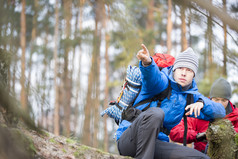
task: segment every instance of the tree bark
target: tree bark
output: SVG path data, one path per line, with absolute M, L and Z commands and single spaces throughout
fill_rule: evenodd
M 103 110 L 105 110 L 107 108 L 109 96 L 109 85 L 108 87 L 109 79 L 109 58 L 108 53 L 110 38 L 110 36 L 106 28 L 108 20 L 109 20 L 109 5 L 107 8 L 108 11 L 106 16 L 105 17 L 104 23 L 105 35 L 105 71 L 106 69 L 105 76 L 105 85 L 104 94 L 105 96 L 103 106 Z M 108 152 L 109 148 L 108 149 L 109 141 L 108 137 L 107 122 L 107 116 L 104 116 L 103 120 L 104 126 L 104 142 L 103 147 L 104 151 Z
M 167 24 L 167 54 L 171 54 L 172 44 L 171 36 L 173 24 L 172 23 L 171 17 L 172 9 L 172 0 L 168 0 L 168 8 L 167 15 L 168 13 Z
M 58 79 L 58 45 L 59 27 L 59 10 L 58 6 L 59 4 L 59 0 L 56 0 L 55 5 L 55 19 L 54 36 L 54 91 L 55 95 L 54 104 L 54 133 L 55 135 L 59 135 L 59 117 L 59 98 L 58 100 L 59 95 L 57 79 Z
M 82 142 L 83 144 L 91 146 L 91 135 L 90 126 L 91 114 L 92 98 L 92 93 L 93 77 L 93 64 L 95 60 L 95 58 L 96 57 L 92 56 L 91 63 L 91 67 L 88 78 L 88 86 L 86 99 L 86 103 L 84 109 L 84 117 L 85 115 L 84 121 L 82 138 Z
M 149 33 L 154 31 L 154 0 L 150 0 L 149 3 L 149 5 L 147 9 L 148 10 L 147 13 L 146 30 L 149 31 Z M 149 37 L 151 38 L 150 41 L 149 47 L 148 49 L 151 55 L 152 57 L 154 53 L 153 47 L 154 49 L 155 43 L 155 39 L 153 37 Z M 153 36 L 153 33 L 152 34 Z
M 99 73 L 100 71 L 100 57 L 101 33 L 101 29 L 98 28 L 99 24 L 103 16 L 101 13 L 100 6 L 98 6 L 101 2 L 98 0 L 93 3 L 96 3 L 91 5 L 96 6 L 94 9 L 95 17 L 95 28 L 94 33 L 92 57 L 91 67 L 89 75 L 88 89 L 85 108 L 84 110 L 85 114 L 84 126 L 83 133 L 83 143 L 90 146 L 97 146 L 97 140 L 98 126 L 98 122 L 97 124 L 98 119 L 99 95 L 99 91 L 100 85 L 99 81 L 100 77 Z M 92 126 L 94 130 L 90 130 L 90 126 L 91 122 L 93 124 Z
M 26 89 L 27 98 L 28 97 L 29 98 L 30 85 L 31 81 L 32 67 L 32 58 L 34 51 L 35 44 L 36 38 L 37 26 L 38 10 L 38 0 L 34 0 L 34 13 L 32 23 L 33 26 L 31 34 L 31 40 L 30 55 L 28 69 L 29 69 L 28 78 Z M 27 99 L 27 100 L 28 102 L 29 100 Z
M 208 55 L 209 71 L 208 69 L 209 81 L 212 82 L 213 80 L 213 66 L 214 68 L 213 64 L 212 49 L 213 34 L 212 27 L 212 16 L 210 11 L 209 14 L 208 19 L 207 26 L 208 24 L 207 32 L 208 44 L 208 48 L 207 53 L 208 51 Z M 211 1 L 213 0 L 209 0 Z
M 96 18 L 98 22 L 96 27 L 97 29 L 95 30 L 96 36 L 96 40 L 94 45 L 95 49 L 96 61 L 95 68 L 95 91 L 96 95 L 95 98 L 95 102 L 94 107 L 95 105 L 94 114 L 94 124 L 93 141 L 93 147 L 98 147 L 98 138 L 97 138 L 99 130 L 98 123 L 99 119 L 99 115 L 100 97 L 100 68 L 101 60 L 100 53 L 101 39 L 101 35 L 102 25 L 97 25 L 100 24 L 101 24 L 105 17 L 105 6 L 103 1 L 99 0 L 97 0 L 96 3 L 95 14 L 96 12 Z
M 41 106 L 41 119 L 40 123 L 43 127 L 47 129 L 47 116 L 45 115 L 44 108 L 45 104 L 43 103 L 46 103 L 46 78 L 47 66 L 48 64 L 46 58 L 47 60 L 47 54 L 48 53 L 44 52 L 43 67 L 42 75 L 40 85 L 41 83 L 41 87 L 40 87 L 42 91 L 40 92 L 42 92 L 41 97 L 43 105 L 42 103 Z M 48 34 L 48 26 L 46 26 L 46 35 L 44 39 L 44 46 L 47 47 L 48 41 L 47 32 Z
M 64 60 L 64 75 L 63 79 L 64 83 L 64 97 L 65 97 L 63 102 L 64 112 L 64 132 L 65 136 L 69 137 L 70 135 L 70 123 L 71 105 L 71 85 L 72 81 L 70 79 L 69 66 L 68 68 L 69 62 L 69 54 L 70 50 L 69 41 L 71 33 L 71 26 L 72 12 L 71 14 L 72 8 L 72 0 L 63 0 L 64 13 L 64 17 L 66 22 L 65 33 L 66 37 L 65 48 L 64 53 L 65 51 Z
M 27 111 L 28 108 L 27 107 L 26 93 L 25 86 L 25 59 L 26 43 L 26 18 L 25 11 L 26 1 L 24 0 L 22 0 L 22 4 L 21 19 L 21 38 L 20 42 L 22 54 L 21 55 L 21 76 L 20 80 L 21 86 L 21 105 L 23 109 Z
M 224 37 L 223 52 L 223 59 L 224 57 L 223 64 L 223 74 L 222 72 L 223 76 L 225 76 L 226 78 L 227 74 L 227 26 L 225 22 L 223 22 L 223 27 Z M 223 0 L 223 9 L 226 13 L 227 11 L 226 0 Z
M 187 49 L 188 45 L 187 43 L 186 32 L 186 19 L 185 10 L 185 6 L 182 5 L 181 8 L 181 12 L 180 10 L 181 14 L 181 20 L 182 24 L 181 25 L 181 44 L 182 50 L 180 51 L 185 51 L 183 50 Z
M 76 99 L 75 106 L 76 109 L 74 115 L 75 116 L 74 120 L 74 124 L 75 132 L 78 126 L 79 107 L 78 99 L 81 94 L 80 92 L 81 90 L 81 85 L 80 81 L 81 75 L 81 63 L 82 55 L 81 42 L 79 42 L 79 48 L 78 69 L 77 77 L 76 88 L 76 92 L 75 101 Z M 83 22 L 83 10 L 84 0 L 80 0 L 79 3 L 79 9 L 78 7 L 79 11 L 79 33 L 82 34 L 83 24 L 82 26 Z M 77 25 L 76 29 L 78 27 Z

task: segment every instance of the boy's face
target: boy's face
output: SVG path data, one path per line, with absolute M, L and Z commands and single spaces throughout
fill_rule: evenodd
M 192 81 L 194 76 L 194 72 L 190 69 L 185 67 L 180 67 L 176 69 L 175 68 L 174 75 L 174 79 L 177 83 L 183 87 L 189 85 Z
M 224 98 L 214 97 L 213 96 L 212 101 L 219 103 L 221 103 L 224 107 L 225 109 L 227 107 L 229 100 Z

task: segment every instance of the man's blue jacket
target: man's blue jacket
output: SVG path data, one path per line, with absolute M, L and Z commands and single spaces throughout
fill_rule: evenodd
M 164 68 L 161 72 L 153 60 L 152 59 L 152 64 L 146 67 L 143 66 L 141 60 L 139 66 L 141 71 L 142 83 L 142 87 L 140 93 L 135 101 L 134 105 L 144 100 L 149 99 L 160 93 L 168 87 L 170 83 L 172 89 L 170 98 L 165 98 L 161 103 L 160 107 L 164 112 L 165 116 L 163 126 L 169 131 L 180 122 L 184 114 L 185 109 L 186 105 L 187 94 L 193 94 L 194 102 L 198 101 L 200 99 L 204 102 L 204 106 L 201 110 L 200 114 L 197 118 L 211 121 L 215 118 L 221 118 L 225 117 L 225 110 L 221 103 L 216 103 L 212 101 L 198 92 L 197 86 L 195 80 L 193 79 L 191 87 L 187 91 L 183 91 L 181 86 L 174 80 L 172 68 Z M 123 120 L 120 124 L 117 130 L 116 135 L 117 141 L 122 134 L 131 124 L 129 121 Z M 168 136 L 161 132 L 158 135 L 158 139 L 164 141 L 168 141 Z M 155 101 L 151 103 L 150 107 L 156 107 L 158 102 L 159 101 Z M 143 110 L 142 109 L 149 104 L 144 104 L 136 108 Z M 190 117 L 194 117 L 193 113 Z

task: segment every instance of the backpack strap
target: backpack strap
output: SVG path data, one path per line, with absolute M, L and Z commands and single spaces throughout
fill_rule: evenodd
M 183 142 L 183 146 L 186 146 L 187 144 L 187 138 L 186 140 L 187 136 L 187 117 L 188 116 L 184 115 L 184 131 Z
M 167 88 L 163 91 L 157 95 L 152 98 L 144 100 L 140 102 L 133 106 L 133 104 L 135 100 L 138 97 L 136 96 L 133 102 L 128 106 L 127 107 L 124 111 L 123 109 L 122 116 L 122 120 L 124 120 L 124 119 L 131 122 L 135 120 L 135 119 L 142 111 L 146 111 L 150 106 L 152 101 L 156 101 L 159 100 L 157 106 L 158 107 L 160 107 L 161 103 L 161 101 L 163 101 L 166 97 L 170 98 L 172 87 L 171 89 L 170 81 L 169 84 Z M 148 103 L 148 105 L 144 108 L 141 110 L 135 108 L 141 105 L 146 103 Z M 120 106 L 118 105 L 119 106 L 118 108 L 120 109 Z M 139 94 L 138 92 L 137 96 Z
M 233 108 L 236 109 L 237 108 L 236 105 L 233 104 Z
M 183 142 L 183 146 L 186 146 L 187 144 L 187 118 L 186 114 L 185 116 L 186 112 L 190 111 L 188 110 L 186 111 L 185 111 L 183 116 L 184 118 L 184 131 Z M 188 94 L 187 97 L 186 102 L 186 106 L 192 103 L 194 103 L 194 99 L 192 94 Z
M 142 111 L 146 111 L 149 107 L 150 109 L 151 102 L 153 101 L 157 101 L 158 99 L 157 107 L 160 107 L 162 101 L 167 97 L 169 100 L 171 95 L 172 90 L 170 82 L 169 81 L 168 87 L 163 91 L 153 97 L 149 99 L 144 100 L 140 102 L 133 106 L 134 107 L 136 108 L 137 107 L 146 103 L 148 103 L 148 104 L 144 109 L 143 107 Z

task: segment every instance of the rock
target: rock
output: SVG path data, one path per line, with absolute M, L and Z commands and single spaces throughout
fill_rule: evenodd
M 208 142 L 208 149 L 207 153 L 210 158 L 213 159 L 235 159 L 236 154 L 238 149 L 238 145 L 236 145 L 235 140 L 236 135 L 237 135 L 231 122 L 227 119 L 216 119 L 214 122 L 210 123 L 210 124 L 206 132 L 206 134 Z

